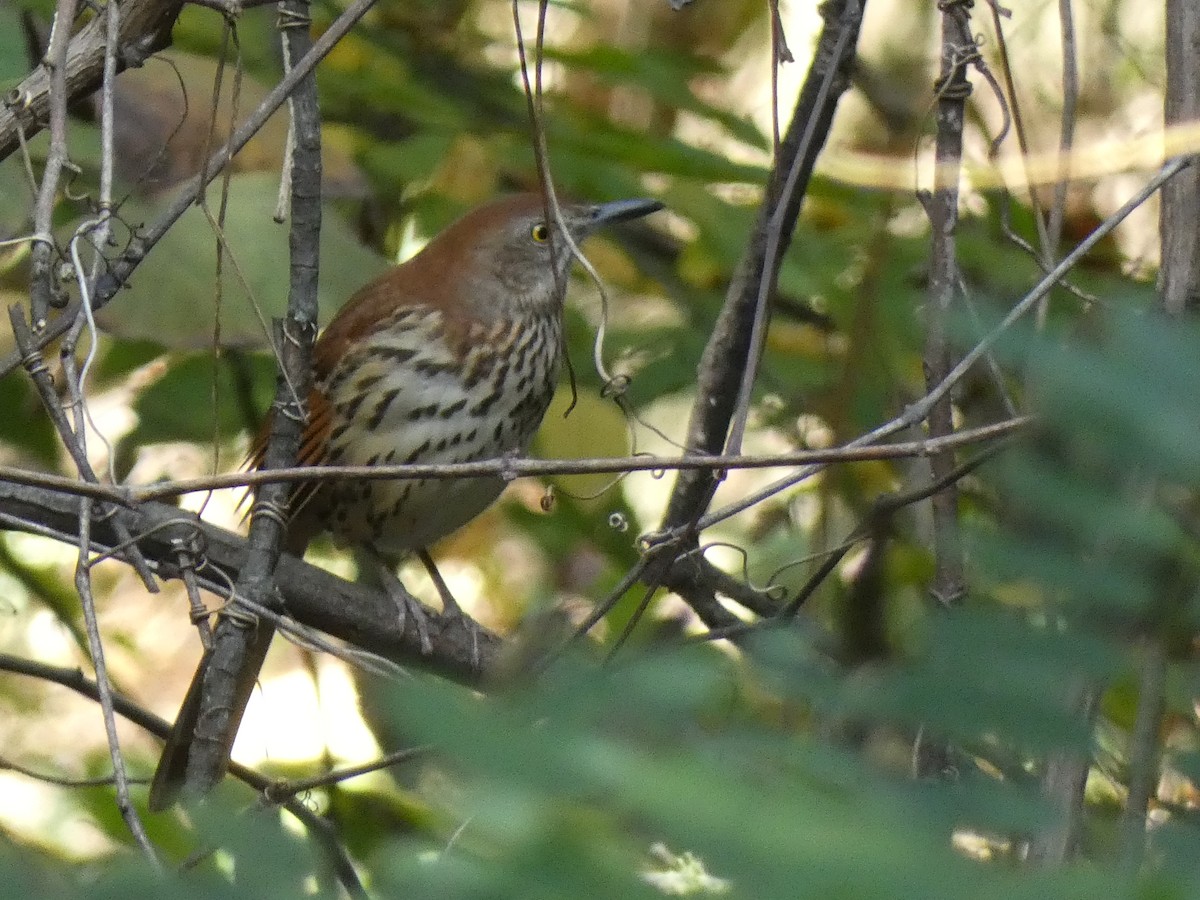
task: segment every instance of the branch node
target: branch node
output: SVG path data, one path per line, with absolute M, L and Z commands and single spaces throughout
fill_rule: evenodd
M 274 501 L 263 499 L 257 499 L 251 510 L 251 518 L 267 518 L 274 522 L 282 529 L 286 530 L 288 523 L 288 513 L 285 505 Z
M 30 107 L 33 97 L 32 93 L 19 87 L 14 87 L 5 94 L 4 103 L 6 107 L 18 109 L 24 111 Z

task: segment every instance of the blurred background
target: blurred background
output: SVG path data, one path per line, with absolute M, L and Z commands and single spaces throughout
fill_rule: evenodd
M 835 736 L 838 786 L 886 807 L 895 785 L 858 781 L 864 772 L 902 772 L 908 724 L 930 721 L 970 743 L 977 829 L 958 832 L 973 856 L 1016 854 L 1010 836 L 1042 820 L 1035 782 L 1051 749 L 1102 746 L 1088 788 L 1099 817 L 1090 846 L 1111 848 L 1135 706 L 1135 611 L 1063 648 L 1053 623 L 1087 620 L 1097 594 L 1062 608 L 1068 580 L 1093 564 L 1096 510 L 1125 508 L 1104 466 L 1132 455 L 1142 430 L 1106 427 L 1141 406 L 1147 421 L 1178 420 L 1189 378 L 1151 368 L 1113 375 L 1112 409 L 1080 411 L 1116 360 L 1153 357 L 1166 338 L 1119 317 L 1155 303 L 1159 211 L 1151 199 L 1087 256 L 1047 306 L 1049 331 L 1017 340 L 1001 362 L 1050 379 L 1009 384 L 1023 404 L 1051 397 L 1064 432 L 1008 474 L 990 470 L 966 483 L 962 505 L 971 543 L 972 611 L 952 623 L 931 623 L 924 591 L 932 570 L 930 520 L 922 504 L 899 515 L 881 586 L 883 627 L 898 659 L 913 662 L 906 679 L 848 667 L 830 684 L 810 673 L 784 686 L 725 669 L 688 695 L 681 670 L 654 673 L 635 683 L 684 691 L 682 719 L 770 722 L 773 735 Z M 561 193 L 592 200 L 654 195 L 669 211 L 586 247 L 611 296 L 602 355 L 611 371 L 630 378 L 627 412 L 603 395 L 591 352 L 602 311 L 596 287 L 577 277 L 568 302 L 568 342 L 579 384 L 575 409 L 564 387 L 534 448 L 544 458 L 679 452 L 692 402 L 697 365 L 753 221 L 770 165 L 773 117 L 786 122 L 822 22 L 813 2 L 782 2 L 781 27 L 795 61 L 780 66 L 773 107 L 768 5 L 757 0 L 696 0 L 675 12 L 667 2 L 567 1 L 549 8 L 544 70 L 550 167 Z M 928 289 L 929 224 L 913 189 L 930 186 L 940 19 L 935 3 L 870 0 L 852 88 L 843 99 L 781 274 L 745 451 L 764 454 L 843 443 L 889 419 L 922 394 L 922 312 Z M 318 68 L 324 153 L 321 297 L 323 322 L 361 285 L 481 200 L 538 185 L 509 4 L 484 0 L 382 0 Z M 104 439 L 88 442 L 96 468 L 137 484 L 237 469 L 274 391 L 263 326 L 286 305 L 287 226 L 273 221 L 287 121 L 279 113 L 206 191 L 208 212 L 223 216 L 228 253 L 217 278 L 217 237 L 204 209 L 189 210 L 104 311 L 88 406 Z M 642 474 L 517 481 L 501 503 L 435 550 L 444 576 L 467 611 L 503 635 L 532 613 L 559 604 L 579 616 L 638 560 L 638 536 L 658 525 L 673 476 Z M 1002 314 L 1040 278 L 1041 268 L 1008 232 L 1036 243 L 1030 192 L 1050 203 L 1064 111 L 1060 3 L 1012 0 L 1003 27 L 1028 153 L 1011 132 L 994 159 L 988 151 L 1005 118 L 989 84 L 973 72 L 958 239 L 959 261 L 973 306 L 961 316 L 962 339 Z M 117 78 L 118 253 L 281 76 L 274 10 L 248 9 L 230 33 L 215 10 L 188 6 L 178 20 L 172 48 Z M 1061 256 L 1134 192 L 1162 159 L 1163 9 L 1132 0 L 1078 0 L 1072 8 L 1079 90 L 1066 109 L 1075 140 L 1056 256 Z M 234 758 L 284 775 L 365 760 L 429 733 L 431 717 L 398 726 L 387 691 L 333 659 L 277 641 L 239 737 Z M 896 461 L 836 466 L 706 531 L 707 557 L 749 583 L 793 593 L 884 492 L 914 487 L 928 473 L 923 463 Z M 163 717 L 173 717 L 201 650 L 178 582 L 152 597 L 126 567 L 109 561 L 94 570 L 110 667 L 117 686 Z M 89 666 L 72 576 L 76 550 L 41 537 L 0 533 L 0 650 L 61 666 Z M 466 816 L 462 784 L 434 767 L 395 777 L 379 773 L 310 798 L 344 828 L 356 853 L 369 858 L 400 836 L 440 847 Z M 58 687 L 0 676 L 0 761 L 69 777 L 104 774 L 110 767 L 99 710 Z M 71 789 L 0 770 L 0 831 L 50 859 L 109 860 L 129 843 L 108 788 Z M 73 472 L 23 372 L 0 379 L 0 464 Z M 54 10 L 49 0 L 0 0 L 0 91 L 29 72 Z M 101 144 L 92 100 L 72 106 L 69 154 L 78 168 L 55 211 L 64 233 L 90 210 Z M 1104 715 L 1094 729 L 1059 728 L 1050 696 L 1089 664 L 1104 665 Z M 837 641 L 863 553 L 857 548 L 807 605 L 806 626 Z M 0 239 L 28 233 L 34 196 L 19 152 L 0 163 Z M 1190 754 L 1196 735 L 1190 658 L 1183 650 L 1162 744 Z M 634 645 L 699 628 L 679 599 L 660 593 Z M 28 244 L 0 247 L 0 301 L 27 302 Z M 955 395 L 960 425 L 980 424 L 1004 414 L 982 375 Z M 238 490 L 183 498 L 216 524 L 239 528 Z M 988 68 L 1001 81 L 1005 67 L 987 3 L 972 18 Z M 150 774 L 159 745 L 136 728 L 120 726 L 133 773 Z M 780 470 L 730 472 L 715 505 L 748 495 Z M 603 644 L 622 630 L 642 596 L 633 590 L 592 633 Z M 1083 482 L 1051 479 L 1074 457 L 1074 441 L 1102 460 Z M 872 857 L 880 880 L 897 859 L 925 859 L 893 835 Z M 1052 379 L 1079 334 L 1108 337 L 1079 351 L 1079 381 Z M 621 827 L 618 811 L 598 800 L 613 821 L 571 821 L 586 845 Z M 1181 761 L 1159 800 L 1186 808 L 1195 794 Z M 1051 482 L 1068 551 L 1055 555 L 1043 487 Z M 320 545 L 308 559 L 353 578 L 353 559 Z M 962 874 L 930 838 L 928 879 Z M 418 567 L 403 570 L 404 582 L 434 605 L 436 595 Z M 156 822 L 155 840 L 183 847 L 184 823 Z M 856 819 L 842 810 L 823 821 L 852 844 Z M 340 12 L 336 1 L 313 5 L 317 31 Z M 527 40 L 536 28 L 537 4 L 519 3 Z M 45 133 L 28 142 L 35 171 L 46 153 Z M 838 696 L 835 724 L 812 713 Z M 515 787 L 511 814 L 535 816 Z M 865 726 L 893 716 L 907 725 L 894 731 Z M 571 697 L 559 687 L 546 702 L 559 712 Z M 825 801 L 798 798 L 797 816 Z M 713 697 L 737 694 L 735 714 Z M 888 818 L 863 843 L 891 833 Z

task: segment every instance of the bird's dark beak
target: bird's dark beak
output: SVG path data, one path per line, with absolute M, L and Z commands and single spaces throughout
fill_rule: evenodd
M 615 201 L 594 206 L 594 213 L 588 225 L 589 231 L 610 225 L 643 217 L 664 208 L 664 204 L 654 199 L 641 198 Z

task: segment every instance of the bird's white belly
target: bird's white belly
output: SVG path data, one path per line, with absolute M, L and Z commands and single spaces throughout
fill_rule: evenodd
M 442 339 L 435 318 L 428 327 L 381 333 L 347 368 L 353 375 L 340 378 L 336 371 L 325 386 L 334 409 L 327 462 L 338 465 L 438 464 L 472 462 L 525 453 L 550 401 L 557 373 L 559 332 L 557 322 L 522 327 L 512 353 L 488 358 L 485 344 L 470 350 L 464 358 L 457 358 Z M 389 558 L 429 545 L 465 524 L 496 500 L 506 484 L 499 476 L 475 477 L 337 481 L 322 488 L 321 505 L 327 509 L 325 524 L 339 543 L 366 546 Z

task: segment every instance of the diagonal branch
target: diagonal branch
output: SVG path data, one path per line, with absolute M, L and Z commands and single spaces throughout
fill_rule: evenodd
M 116 61 L 117 71 L 139 66 L 152 54 L 170 45 L 172 27 L 182 8 L 182 0 L 126 0 L 121 5 Z M 26 139 L 38 133 L 48 121 L 52 100 L 52 82 L 55 75 L 47 65 L 40 65 L 5 96 L 0 111 L 0 162 L 20 147 L 21 135 Z M 99 86 L 103 77 L 107 42 L 105 16 L 97 16 L 70 39 L 62 74 L 67 102 L 88 95 Z M 69 29 L 71 22 L 61 22 L 60 27 Z
M 784 139 L 780 145 L 757 222 L 727 292 L 725 303 L 699 365 L 698 395 L 690 418 L 686 443 L 693 452 L 721 453 L 737 406 L 747 404 L 749 383 L 743 389 L 743 375 L 755 371 L 767 322 L 767 300 L 773 293 L 784 250 L 790 244 L 800 208 L 815 162 L 829 134 L 839 98 L 851 82 L 849 70 L 854 55 L 865 2 L 861 0 L 831 0 L 820 7 L 826 23 Z M 720 478 L 709 471 L 682 472 L 676 481 L 662 526 L 663 533 L 690 526 L 707 508 Z M 646 580 L 686 590 L 694 585 L 693 573 L 680 573 L 679 585 L 672 584 L 672 561 L 695 546 L 694 533 L 685 545 L 663 550 L 662 562 L 648 569 Z M 694 593 L 700 601 L 708 596 Z
M 107 487 L 101 484 L 65 414 L 51 375 L 40 352 L 34 347 L 34 337 L 24 318 L 24 313 L 20 305 L 14 305 L 9 308 L 10 321 L 15 341 L 23 363 L 48 415 L 56 429 L 79 473 L 81 479 L 71 479 L 74 483 L 99 490 Z M 131 544 L 127 552 L 128 559 L 138 572 L 147 591 L 155 594 L 159 588 L 141 558 L 136 546 Z M 121 542 L 128 542 L 129 534 L 121 534 Z M 88 493 L 92 498 L 97 495 Z
M 472 665 L 472 644 L 468 634 L 433 609 L 425 608 L 433 651 L 423 655 L 418 637 L 401 629 L 394 602 L 381 592 L 342 579 L 287 554 L 276 569 L 276 582 L 290 618 L 375 654 L 467 684 L 478 684 L 479 674 Z M 176 577 L 179 535 L 195 536 L 199 549 L 198 575 L 204 587 L 224 597 L 246 560 L 247 546 L 243 537 L 207 523 L 169 504 L 150 502 L 132 508 L 114 507 L 91 522 L 93 550 L 108 554 L 119 543 L 118 528 L 138 536 L 142 552 L 153 570 L 162 577 Z M 42 534 L 74 543 L 78 534 L 78 500 L 57 491 L 0 481 L 0 528 Z M 501 650 L 500 637 L 479 628 L 480 671 L 487 671 Z
M 854 439 L 843 446 L 842 451 L 869 446 L 926 419 L 931 408 L 943 399 L 1012 327 L 1016 321 L 1025 315 L 1059 284 L 1071 269 L 1135 210 L 1179 174 L 1192 168 L 1192 158 L 1178 157 L 1164 163 L 1147 182 L 1071 251 L 1010 309 L 1000 322 L 984 335 L 926 395 L 906 408 L 899 416 Z M 810 477 L 824 466 L 814 465 L 804 467 L 754 492 L 700 518 L 696 526 L 700 530 L 713 526 Z M 954 445 L 948 437 L 937 441 L 938 450 Z
M 749 363 L 752 329 L 762 281 L 774 284 L 783 253 L 768 261 L 768 242 L 784 249 L 790 242 L 811 171 L 829 133 L 838 99 L 849 84 L 848 66 L 852 59 L 864 4 L 855 0 L 825 3 L 822 8 L 827 23 L 819 41 L 810 70 L 798 98 L 788 130 L 782 143 L 754 229 L 727 291 L 725 303 L 698 367 L 698 395 L 689 423 L 686 444 L 693 452 L 719 453 L 724 446 L 743 373 Z M 677 478 L 662 529 L 676 529 L 704 511 L 715 479 L 707 472 L 685 474 Z M 785 199 L 786 172 L 797 170 L 793 189 Z M 826 80 L 833 78 L 831 88 L 825 88 Z M 782 204 L 785 213 L 776 214 Z
M 294 797 L 277 794 L 270 799 L 285 809 L 306 827 L 309 834 L 321 848 L 336 876 L 351 897 L 364 899 L 368 896 L 345 849 L 335 836 L 330 823 Z M 38 679 L 61 685 L 93 700 L 99 701 L 99 688 L 95 682 L 85 677 L 80 670 L 53 666 L 0 652 L 0 671 Z M 114 711 L 159 738 L 165 738 L 171 728 L 167 722 L 121 694 L 113 694 Z M 265 794 L 279 783 L 242 765 L 232 764 L 229 769 L 233 776 Z
M 346 9 L 314 43 L 311 51 L 304 55 L 267 95 L 256 110 L 234 131 L 225 145 L 214 153 L 200 174 L 184 185 L 158 220 L 130 242 L 123 253 L 113 260 L 106 275 L 99 279 L 92 296 L 92 309 L 99 309 L 115 297 L 153 247 L 200 196 L 207 185 L 221 172 L 232 157 L 245 146 L 293 92 L 297 86 L 372 7 L 376 0 L 355 0 Z M 63 315 L 51 321 L 38 337 L 38 348 L 42 347 L 66 333 L 77 312 L 73 303 Z M 0 360 L 0 378 L 21 364 L 17 353 L 12 353 Z

